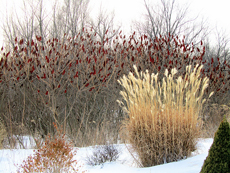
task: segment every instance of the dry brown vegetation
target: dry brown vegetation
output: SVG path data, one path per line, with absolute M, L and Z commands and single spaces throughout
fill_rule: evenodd
M 3 147 L 3 141 L 6 137 L 7 133 L 6 134 L 6 130 L 4 125 L 1 121 L 0 119 L 0 149 L 4 148 Z
M 129 142 L 132 146 L 132 150 L 138 153 L 140 165 L 145 167 L 175 161 L 186 158 L 195 150 L 196 138 L 201 137 L 213 137 L 223 116 L 230 114 L 230 61 L 227 46 L 227 38 L 220 39 L 216 48 L 216 52 L 211 50 L 207 42 L 200 41 L 201 35 L 205 36 L 207 32 L 203 24 L 196 25 L 194 20 L 185 19 L 187 8 L 176 8 L 176 3 L 162 0 L 162 8 L 157 11 L 152 11 L 150 4 L 145 3 L 148 18 L 142 24 L 136 23 L 137 31 L 129 36 L 123 34 L 114 24 L 114 16 L 110 16 L 101 11 L 98 17 L 97 23 L 87 21 L 89 0 L 77 1 L 66 1 L 60 9 L 56 3 L 53 7 L 52 17 L 44 11 L 43 1 L 30 5 L 33 12 L 26 10 L 27 2 L 23 8 L 26 19 L 25 23 L 13 17 L 4 24 L 3 30 L 10 45 L 2 48 L 0 52 L 0 147 L 10 148 L 27 147 L 23 141 L 25 135 L 29 136 L 35 140 L 37 151 L 33 156 L 28 157 L 20 168 L 25 172 L 67 172 L 74 167 L 78 163 L 72 159 L 76 153 L 68 141 L 76 147 L 99 145 L 106 147 L 107 143 Z M 115 160 L 118 154 L 113 147 L 108 147 L 102 152 L 96 151 L 93 157 L 88 160 L 92 165 Z M 193 24 L 200 27 L 192 27 L 188 30 L 187 24 Z M 170 20 L 173 15 L 180 16 L 174 20 Z M 136 32 L 146 34 L 137 36 Z M 188 33 L 182 38 L 181 33 Z M 155 25 L 149 25 L 152 21 Z
M 8 50 L 2 47 L 0 65 L 0 115 L 7 132 L 7 137 L 6 142 L 11 144 L 14 135 L 20 136 L 25 135 L 44 138 L 48 134 L 54 135 L 55 130 L 52 125 L 54 121 L 58 126 L 63 128 L 63 130 L 73 142 L 75 146 L 86 146 L 98 144 L 105 144 L 106 142 L 115 143 L 120 139 L 119 134 L 119 130 L 121 123 L 125 116 L 123 111 L 115 101 L 122 98 L 119 94 L 121 87 L 117 81 L 122 75 L 126 75 L 130 72 L 134 73 L 133 65 L 136 65 L 138 72 L 148 70 L 151 75 L 153 73 L 158 74 L 157 82 L 162 82 L 166 68 L 170 74 L 172 69 L 176 67 L 177 72 L 176 76 L 184 76 L 186 72 L 186 66 L 191 65 L 193 69 L 196 65 L 204 65 L 200 72 L 202 78 L 208 77 L 210 81 L 208 87 L 205 91 L 204 97 L 208 97 L 212 90 L 215 92 L 211 103 L 207 102 L 206 108 L 215 102 L 217 105 L 219 100 L 224 105 L 229 95 L 229 72 L 227 71 L 230 67 L 226 61 L 221 63 L 218 58 L 214 65 L 213 60 L 209 62 L 203 59 L 205 52 L 205 48 L 202 42 L 196 46 L 186 44 L 184 40 L 172 35 L 161 36 L 152 40 L 145 35 L 138 37 L 134 33 L 128 37 L 119 33 L 112 41 L 108 41 L 107 36 L 104 37 L 104 41 L 98 41 L 98 36 L 88 28 L 82 31 L 76 36 L 72 38 L 65 35 L 63 40 L 59 40 L 55 38 L 43 43 L 42 38 L 38 36 L 30 42 L 15 37 L 15 45 L 14 49 Z M 206 115 L 206 110 L 204 115 L 202 112 L 203 119 L 214 115 Z M 217 98 L 224 98 L 223 100 Z
M 81 166 L 79 165 L 78 164 L 77 160 L 74 160 L 74 157 L 77 153 L 76 149 L 72 149 L 71 143 L 67 142 L 68 139 L 65 136 L 62 131 L 58 129 L 56 125 L 54 123 L 54 127 L 55 127 L 57 131 L 57 134 L 53 137 L 48 136 L 45 141 L 39 149 L 35 152 L 33 156 L 29 156 L 26 160 L 24 160 L 17 171 L 19 173 L 21 172 L 26 173 L 39 172 L 54 173 L 58 173 L 74 171 L 75 173 L 80 172 L 85 173 L 83 172 L 86 172 L 81 170 Z
M 119 80 L 119 83 L 124 87 L 124 91 L 120 91 L 125 102 L 118 101 L 124 108 L 128 115 L 127 119 L 125 120 L 123 130 L 126 132 L 125 137 L 138 154 L 142 166 L 147 167 L 180 160 L 187 157 L 195 150 L 196 140 L 199 136 L 201 131 L 202 122 L 200 114 L 203 104 L 206 100 L 203 96 L 208 86 L 208 78 L 203 79 L 199 76 L 203 66 L 198 67 L 198 64 L 194 69 L 191 65 L 186 67 L 186 73 L 183 79 L 182 76 L 176 77 L 177 70 L 175 68 L 171 70 L 170 74 L 166 68 L 162 82 L 158 83 L 158 74 L 149 74 L 149 71 L 139 73 L 135 65 L 135 74 L 130 73 Z M 209 96 L 213 95 L 212 91 Z

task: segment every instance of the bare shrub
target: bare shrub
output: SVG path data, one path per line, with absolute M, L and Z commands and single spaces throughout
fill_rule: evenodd
M 112 162 L 117 160 L 119 156 L 119 152 L 117 148 L 113 145 L 111 145 L 107 144 L 107 145 L 100 146 L 96 146 L 93 151 L 93 154 L 89 156 L 87 156 L 86 160 L 87 164 L 92 166 L 104 164 L 106 162 Z
M 181 76 L 176 78 L 177 69 L 173 68 L 170 75 L 167 69 L 165 72 L 165 76 L 160 84 L 158 81 L 158 74 L 152 74 L 150 75 L 148 71 L 139 73 L 136 67 L 134 66 L 136 78 L 131 72 L 128 76 L 125 76 L 118 81 L 124 87 L 125 91 L 120 92 L 125 102 L 118 101 L 123 107 L 128 114 L 128 118 L 124 122 L 123 130 L 127 131 L 125 137 L 132 145 L 138 154 L 142 164 L 145 167 L 181 160 L 189 156 L 191 152 L 195 150 L 196 139 L 200 133 L 202 122 L 198 117 L 205 99 L 202 98 L 204 94 L 205 90 L 208 86 L 208 78 L 200 79 L 200 73 L 202 66 L 194 66 L 194 70 L 192 65 L 186 67 L 186 73 L 183 80 Z M 213 94 L 212 92 L 209 97 Z
M 80 166 L 77 165 L 78 161 L 74 160 L 74 156 L 76 155 L 77 151 L 72 148 L 70 143 L 66 142 L 66 139 L 64 134 L 58 129 L 56 125 L 55 125 L 58 134 L 52 138 L 50 136 L 46 138 L 46 140 L 44 144 L 41 148 L 37 150 L 33 156 L 29 156 L 27 159 L 23 161 L 23 163 L 18 170 L 18 172 L 30 173 L 31 172 L 40 172 L 55 173 L 68 172 L 72 171 L 77 172 L 86 172 L 84 171 L 80 171 Z

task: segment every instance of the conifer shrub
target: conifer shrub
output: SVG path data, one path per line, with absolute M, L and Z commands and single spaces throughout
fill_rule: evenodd
M 224 118 L 220 124 L 218 129 L 216 133 L 215 134 L 214 141 L 209 151 L 209 153 L 203 165 L 200 173 L 229 173 L 230 171 L 230 126 L 225 116 Z
M 35 152 L 33 156 L 29 156 L 26 160 L 24 160 L 22 164 L 19 168 L 17 172 L 29 173 L 36 172 L 56 173 L 69 172 L 82 172 L 84 173 L 86 171 L 80 171 L 81 166 L 76 165 L 78 164 L 77 160 L 74 160 L 74 156 L 76 155 L 77 151 L 72 148 L 70 143 L 67 142 L 64 134 L 62 134 L 62 131 L 58 129 L 56 125 L 55 124 L 55 128 L 57 129 L 57 135 L 52 138 L 49 135 L 46 139 L 43 146 Z
M 180 160 L 189 156 L 191 152 L 195 150 L 196 139 L 200 133 L 200 129 L 202 124 L 201 119 L 199 119 L 199 115 L 202 105 L 205 101 L 202 97 L 208 85 L 208 78 L 200 79 L 200 73 L 202 66 L 195 66 L 194 69 L 191 65 L 186 67 L 186 73 L 183 79 L 182 76 L 176 77 L 177 70 L 173 68 L 170 74 L 166 68 L 165 72 L 165 76 L 161 82 L 158 82 L 158 74 L 149 74 L 149 71 L 139 73 L 135 65 L 135 74 L 131 73 L 117 81 L 126 89 L 120 93 L 123 97 L 123 101 L 118 101 L 128 115 L 124 123 L 122 130 L 124 139 L 128 139 L 128 141 L 133 147 L 138 154 L 140 162 L 143 167 L 147 167 Z M 212 92 L 209 97 L 213 94 Z

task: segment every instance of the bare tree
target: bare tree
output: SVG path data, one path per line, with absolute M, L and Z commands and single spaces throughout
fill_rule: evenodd
M 110 13 L 109 13 L 105 10 L 104 9 L 101 4 L 100 9 L 98 15 L 96 19 L 97 20 L 91 20 L 90 26 L 92 27 L 94 32 L 98 35 L 101 42 L 102 43 L 104 42 L 102 41 L 110 40 L 116 35 L 117 35 L 121 27 L 121 25 L 115 26 L 115 21 L 114 23 L 115 15 L 114 11 Z
M 35 38 L 35 36 L 41 36 L 42 44 L 49 38 L 62 38 L 66 34 L 72 37 L 76 36 L 82 29 L 86 24 L 88 16 L 88 8 L 89 0 L 64 0 L 60 1 L 58 0 L 54 0 L 52 6 L 53 8 L 49 9 L 48 6 L 51 2 L 40 0 L 31 1 L 27 0 L 23 0 L 23 4 L 22 13 L 15 9 L 15 12 L 12 14 L 7 16 L 2 27 L 6 43 L 13 47 L 15 42 L 15 37 L 23 38 L 25 43 L 31 43 L 31 40 Z
M 205 42 L 206 52 L 205 51 L 204 59 L 210 63 L 212 60 L 213 58 L 213 65 L 216 66 L 218 65 L 218 63 L 217 59 L 219 59 L 220 65 L 222 66 L 225 64 L 230 64 L 230 54 L 229 43 L 230 39 L 229 38 L 225 33 L 224 31 L 219 31 L 221 30 L 216 29 L 215 36 L 216 34 L 216 40 L 214 40 L 214 45 L 208 38 Z M 225 62 L 227 63 L 224 63 Z
M 16 11 L 10 15 L 7 14 L 5 21 L 4 21 L 2 26 L 5 42 L 6 44 L 11 46 L 14 47 L 15 39 L 17 37 L 22 37 L 27 40 L 32 39 L 32 37 L 34 30 L 34 15 L 31 15 L 31 13 L 34 13 L 34 8 L 31 8 L 29 11 L 26 5 L 25 0 L 23 4 L 24 8 L 24 18 L 22 18 L 18 16 Z
M 52 7 L 52 23 L 50 28 L 49 29 L 49 36 L 52 38 L 57 38 L 59 39 L 61 35 L 62 33 L 63 35 L 63 24 L 64 26 L 62 19 L 63 17 L 60 11 L 61 10 L 61 6 L 58 4 L 60 4 L 58 0 L 55 0 L 55 1 Z
M 48 35 L 48 31 L 47 33 L 48 30 L 49 24 L 50 19 L 49 14 L 46 13 L 45 9 L 44 2 L 43 0 L 39 0 L 38 5 L 38 9 L 35 14 L 36 22 L 37 29 L 35 30 L 35 34 L 41 36 L 41 42 L 43 46 L 44 44 L 45 39 Z
M 72 38 L 78 34 L 78 32 L 82 30 L 86 23 L 88 16 L 88 8 L 89 0 L 65 0 L 64 2 L 64 6 L 62 7 L 62 11 L 60 11 L 64 19 L 62 22 L 63 22 L 62 34 L 64 34 L 64 33 L 71 36 Z
M 14 10 L 16 11 L 9 16 L 8 14 L 2 27 L 5 39 L 6 44 L 8 44 L 13 47 L 14 47 L 16 37 L 22 38 L 25 42 L 26 43 L 31 42 L 31 40 L 36 36 L 34 35 L 39 35 L 43 37 L 41 38 L 46 38 L 47 34 L 47 30 L 49 21 L 50 20 L 46 11 L 45 10 L 44 5 L 44 1 L 42 0 L 33 1 L 23 0 L 23 4 L 22 9 L 23 13 L 18 12 L 20 11 Z
M 6 18 L 2 27 L 3 33 L 4 38 L 7 45 L 7 46 L 11 46 L 14 47 L 14 40 L 17 35 L 18 35 L 17 32 L 17 27 L 16 27 L 12 16 L 9 17 L 8 15 L 7 18 Z
M 197 21 L 198 17 L 192 18 L 188 18 L 188 14 L 189 6 L 181 6 L 175 2 L 177 1 L 175 0 L 160 0 L 160 3 L 158 5 L 154 5 L 151 3 L 147 2 L 147 0 L 143 0 L 144 2 L 145 10 L 146 8 L 145 20 L 140 21 L 136 21 L 134 22 L 135 28 L 139 33 L 140 34 L 145 34 L 151 38 L 153 40 L 161 35 L 165 35 L 169 34 L 174 35 L 181 36 L 185 35 L 186 36 L 185 40 L 187 44 L 192 42 L 197 43 L 204 38 L 207 34 L 207 28 L 202 20 L 199 24 Z
M 217 30 L 216 34 L 217 42 L 217 46 L 215 46 L 216 52 L 216 57 L 219 57 L 223 63 L 226 60 L 229 64 L 230 56 L 229 41 L 230 41 L 229 37 L 224 33 L 226 32 L 222 32 Z

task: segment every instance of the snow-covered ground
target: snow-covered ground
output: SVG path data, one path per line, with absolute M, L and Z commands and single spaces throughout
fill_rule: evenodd
M 201 169 L 203 163 L 208 154 L 208 151 L 214 139 L 209 138 L 207 139 L 199 139 L 197 146 L 198 149 L 192 154 L 192 156 L 184 160 L 179 161 L 151 167 L 147 168 L 140 168 L 136 167 L 133 159 L 128 150 L 126 145 L 122 144 L 116 145 L 119 151 L 121 152 L 117 161 L 115 162 L 106 163 L 102 165 L 96 166 L 90 166 L 86 164 L 86 156 L 92 154 L 92 147 L 83 148 L 79 148 L 77 153 L 76 158 L 79 162 L 79 164 L 83 164 L 83 170 L 87 170 L 88 173 L 118 173 L 116 172 L 123 173 L 170 173 L 199 173 Z M 21 164 L 23 160 L 33 153 L 33 149 L 16 149 L 12 150 L 8 149 L 0 150 L 0 173 L 15 173 L 17 169 L 17 165 Z

